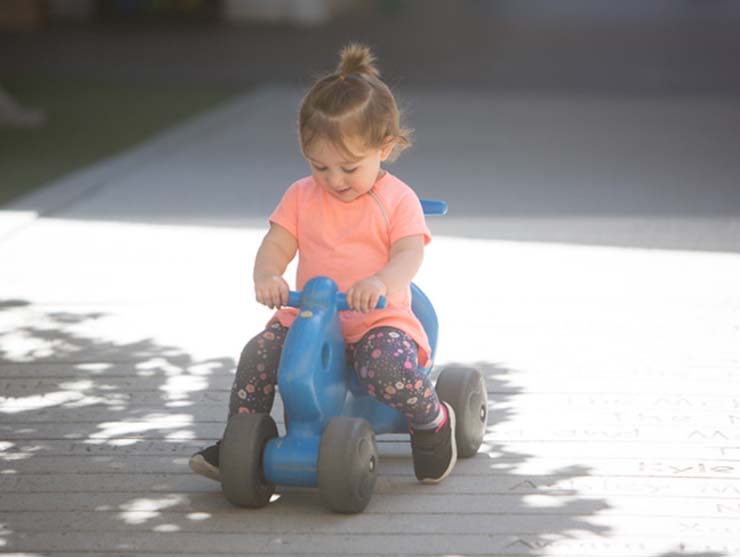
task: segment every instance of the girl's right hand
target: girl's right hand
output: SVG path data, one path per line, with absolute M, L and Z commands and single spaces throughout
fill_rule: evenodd
M 255 279 L 255 292 L 256 300 L 260 303 L 267 306 L 271 309 L 278 309 L 282 306 L 287 304 L 289 292 L 289 285 L 280 275 L 268 275 L 263 277 L 259 277 Z

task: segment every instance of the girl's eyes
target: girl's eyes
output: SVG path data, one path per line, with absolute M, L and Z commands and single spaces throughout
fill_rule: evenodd
M 355 172 L 358 168 L 359 167 L 356 167 L 348 169 L 346 168 L 342 168 L 342 171 L 348 174 L 351 174 Z M 324 167 L 316 165 L 313 165 L 315 169 L 319 172 L 324 172 L 329 169 L 327 168 L 329 167 Z

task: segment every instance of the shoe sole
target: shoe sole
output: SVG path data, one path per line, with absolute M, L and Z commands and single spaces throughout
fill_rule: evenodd
M 201 454 L 195 454 L 189 461 L 189 465 L 192 471 L 198 474 L 218 482 L 220 482 L 220 469 L 208 463 Z
M 456 419 L 453 408 L 447 402 L 441 402 L 446 406 L 448 413 L 448 418 L 450 421 L 450 426 L 452 434 L 451 441 L 452 457 L 448 466 L 444 473 L 440 477 L 432 479 L 433 478 L 425 478 L 420 482 L 427 485 L 433 485 L 439 483 L 449 475 L 456 464 L 457 456 L 457 450 L 455 433 Z

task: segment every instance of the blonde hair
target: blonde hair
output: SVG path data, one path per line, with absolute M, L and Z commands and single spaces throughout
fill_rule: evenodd
M 299 110 L 298 127 L 300 145 L 303 155 L 316 138 L 325 138 L 350 158 L 357 158 L 357 154 L 352 152 L 347 145 L 348 140 L 360 141 L 367 149 L 382 148 L 390 141 L 395 144 L 388 160 L 395 160 L 402 151 L 411 146 L 412 130 L 401 127 L 401 115 L 393 95 L 389 88 L 380 78 L 380 74 L 375 64 L 376 60 L 368 46 L 352 43 L 340 50 L 340 63 L 335 72 L 319 78 L 304 97 Z

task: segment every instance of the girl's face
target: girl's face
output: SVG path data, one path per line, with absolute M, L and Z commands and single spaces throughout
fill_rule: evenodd
M 346 147 L 359 156 L 355 159 L 349 159 L 328 140 L 321 138 L 316 138 L 311 144 L 304 154 L 311 168 L 312 174 L 317 183 L 335 198 L 348 203 L 367 193 L 382 174 L 380 167 L 381 162 L 387 159 L 393 149 L 393 143 L 388 143 L 384 148 L 360 148 L 361 144 L 349 141 Z

